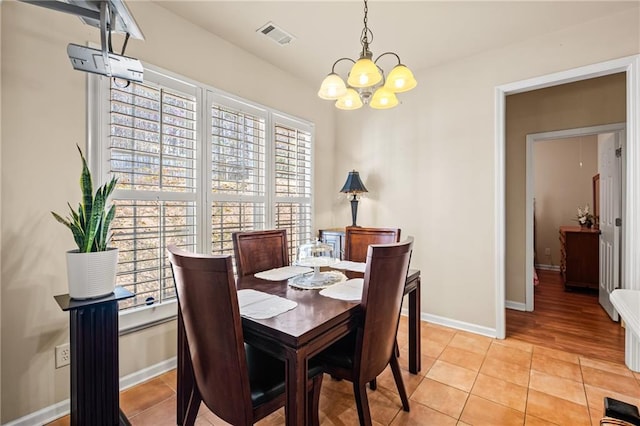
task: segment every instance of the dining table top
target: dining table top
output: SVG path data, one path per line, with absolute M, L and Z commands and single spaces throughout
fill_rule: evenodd
M 272 281 L 257 278 L 252 275 L 238 277 L 237 290 L 250 289 L 279 296 L 298 303 L 295 308 L 270 318 L 264 319 L 255 319 L 242 317 L 243 327 L 258 331 L 264 335 L 270 335 L 291 347 L 299 347 L 314 339 L 318 335 L 323 333 L 333 323 L 349 320 L 359 315 L 360 307 L 359 301 L 345 301 L 324 296 L 320 294 L 320 289 L 301 289 L 289 285 L 288 280 Z M 413 282 L 420 271 L 415 268 L 408 272 L 407 282 Z M 360 272 L 354 274 L 364 276 Z M 354 272 L 348 275 L 353 276 Z

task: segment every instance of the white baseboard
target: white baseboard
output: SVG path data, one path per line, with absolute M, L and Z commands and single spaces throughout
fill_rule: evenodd
M 448 318 L 435 315 L 422 313 L 421 316 L 421 320 L 427 322 L 444 326 L 485 336 L 495 338 L 497 334 L 495 329 L 490 328 Z
M 560 272 L 560 268 L 559 265 L 538 264 L 537 264 L 535 266 L 536 269 L 552 271 Z
M 526 307 L 525 303 L 517 302 L 506 300 L 505 303 L 505 307 L 508 309 L 516 310 L 521 311 L 526 311 Z
M 70 400 L 66 399 L 55 404 L 24 416 L 3 425 L 6 426 L 33 426 L 46 424 L 70 413 Z M 120 391 L 121 391 L 153 378 L 176 367 L 177 365 L 177 357 L 171 358 L 123 377 L 119 381 Z
M 123 377 L 119 380 L 120 391 L 124 390 L 155 377 L 177 367 L 177 357 L 173 357 L 159 363 L 143 369 Z
M 66 399 L 57 403 L 12 421 L 3 425 L 6 426 L 28 426 L 43 425 L 66 415 L 70 413 L 70 400 Z

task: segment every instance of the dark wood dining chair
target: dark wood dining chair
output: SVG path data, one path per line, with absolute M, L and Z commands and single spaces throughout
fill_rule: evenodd
M 345 228 L 345 260 L 357 262 L 365 262 L 368 250 L 368 246 L 372 244 L 385 244 L 399 242 L 401 231 L 399 228 L 386 228 L 356 227 L 350 226 Z
M 231 256 L 214 256 L 189 253 L 169 245 L 168 250 L 178 297 L 179 314 L 182 318 L 195 378 L 194 393 L 191 397 L 186 412 L 184 425 L 194 425 L 201 401 L 222 420 L 235 425 L 251 425 L 267 415 L 285 405 L 285 362 L 275 358 L 258 349 L 244 343 L 237 293 L 232 266 Z M 319 425 L 319 399 L 322 380 L 322 367 L 309 367 L 308 396 L 308 424 Z
M 357 262 L 365 262 L 368 250 L 368 246 L 372 244 L 384 244 L 400 242 L 401 228 L 395 228 L 356 227 L 349 225 L 345 230 L 345 260 Z M 370 382 L 370 389 L 375 390 L 377 386 L 376 378 Z M 352 279 L 355 275 L 347 271 L 346 275 Z M 396 355 L 400 354 L 398 346 L 396 344 Z
M 363 294 L 360 305 L 362 310 L 362 321 L 354 331 L 317 355 L 316 360 L 323 364 L 325 371 L 334 377 L 352 382 L 361 425 L 372 425 L 366 390 L 366 384 L 376 378 L 390 364 L 404 411 L 410 411 L 409 402 L 404 385 L 396 352 L 396 337 L 407 274 L 414 240 L 410 238 L 405 242 L 382 245 L 372 245 L 368 247 L 367 262 L 364 278 Z
M 286 229 L 279 229 L 275 230 L 265 230 L 241 232 L 236 232 L 232 234 L 237 273 L 239 277 L 289 265 L 289 259 Z

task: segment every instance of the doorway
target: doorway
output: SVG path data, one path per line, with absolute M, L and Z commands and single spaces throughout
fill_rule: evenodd
M 625 194 L 626 204 L 624 208 L 628 224 L 624 232 L 623 262 L 622 281 L 625 288 L 640 289 L 640 268 L 635 261 L 640 255 L 640 237 L 633 233 L 640 225 L 640 183 L 629 177 L 640 175 L 640 153 L 638 139 L 638 116 L 637 112 L 640 107 L 640 55 L 628 57 L 596 64 L 496 87 L 495 120 L 496 135 L 495 140 L 495 237 L 496 245 L 495 249 L 496 303 L 496 338 L 506 338 L 506 315 L 505 310 L 506 298 L 506 211 L 505 207 L 506 189 L 506 139 L 505 135 L 506 121 L 506 95 L 520 93 L 621 72 L 625 73 L 627 83 L 626 90 L 627 108 L 626 115 L 627 127 L 626 146 L 628 151 L 624 166 L 626 171 Z M 630 366 L 640 370 L 640 341 L 630 341 L 627 346 L 631 352 L 629 359 L 637 359 L 639 366 Z
M 617 124 L 605 125 L 531 134 L 527 135 L 526 144 L 526 275 L 525 311 L 534 311 L 534 259 L 538 259 L 538 263 L 544 263 L 539 259 L 544 259 L 552 253 L 546 253 L 542 256 L 535 251 L 534 215 L 535 207 L 535 186 L 534 144 L 576 138 L 580 145 L 575 163 L 579 163 L 579 168 L 583 168 L 582 147 L 582 138 L 596 137 L 596 144 L 601 145 L 597 140 L 609 135 L 614 135 L 621 144 L 621 153 L 626 151 L 624 145 L 625 123 L 617 123 Z M 621 265 L 616 251 L 601 248 L 599 256 L 601 272 L 605 270 L 607 279 L 603 280 L 597 277 L 599 283 L 605 282 L 606 287 L 599 286 L 600 302 L 613 320 L 617 320 L 617 315 L 608 301 L 608 295 L 619 283 Z M 595 168 L 585 177 L 590 180 L 584 183 L 588 195 L 582 195 L 594 209 L 592 186 L 592 177 L 598 173 L 602 160 L 598 158 L 598 152 L 596 148 L 595 159 Z M 605 186 L 608 194 L 615 191 L 622 195 L 622 200 L 617 200 L 620 204 L 615 216 L 620 215 L 624 201 L 624 194 L 621 186 L 623 179 L 617 182 L 618 187 L 614 188 L 609 185 Z M 555 228 L 565 224 L 567 214 L 565 213 L 560 222 L 555 224 Z M 600 238 L 601 242 L 611 238 L 607 227 L 607 232 Z M 620 235 L 618 235 L 615 244 L 615 249 L 619 250 L 621 246 Z M 551 243 L 547 243 L 543 246 L 551 248 Z M 576 203 L 576 208 L 585 205 Z M 615 271 L 611 269 L 615 262 L 616 267 Z M 607 215 L 607 226 L 611 221 Z M 608 278 L 615 277 L 615 282 Z M 598 184 L 604 186 L 604 181 Z M 613 257 L 617 258 L 614 263 Z

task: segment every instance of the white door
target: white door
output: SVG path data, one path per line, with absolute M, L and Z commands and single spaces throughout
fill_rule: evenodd
M 614 322 L 618 320 L 618 315 L 609 298 L 610 292 L 619 287 L 620 271 L 620 226 L 616 226 L 616 219 L 621 217 L 621 158 L 616 156 L 616 149 L 620 146 L 621 132 L 598 135 L 598 168 L 600 176 L 600 199 L 599 214 L 600 218 L 599 259 L 599 302 Z

